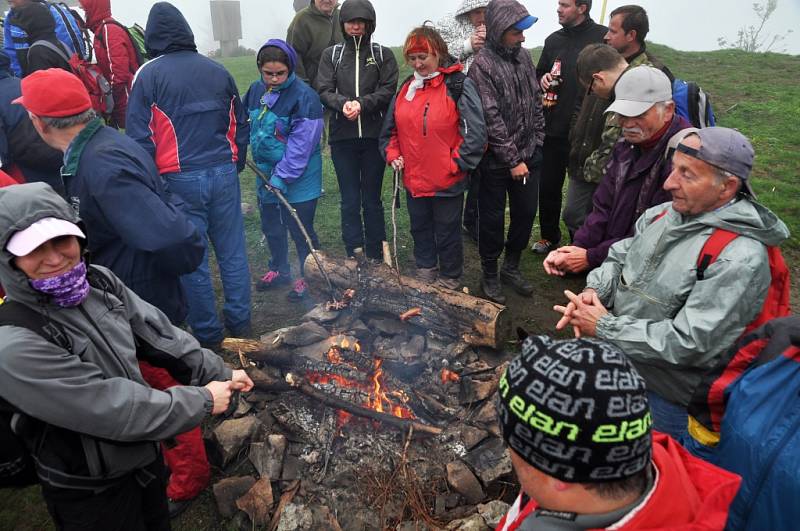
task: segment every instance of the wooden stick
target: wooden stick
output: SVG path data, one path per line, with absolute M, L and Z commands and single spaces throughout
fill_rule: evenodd
M 442 433 L 442 429 L 415 421 L 408 419 L 404 419 L 369 409 L 353 404 L 330 395 L 319 390 L 307 383 L 301 378 L 291 373 L 286 376 L 289 384 L 304 394 L 328 406 L 343 410 L 358 416 L 378 421 L 405 430 L 412 426 L 415 431 L 424 433 L 430 435 L 438 435 Z

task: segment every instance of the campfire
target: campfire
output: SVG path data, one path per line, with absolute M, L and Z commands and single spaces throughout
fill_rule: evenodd
M 334 284 L 350 278 L 341 271 L 353 270 L 345 304 L 322 303 L 309 312 L 299 325 L 267 334 L 259 340 L 226 340 L 224 347 L 237 356 L 256 384 L 256 390 L 240 398 L 234 416 L 218 425 L 210 436 L 210 454 L 227 477 L 214 484 L 214 493 L 222 515 L 240 520 L 241 526 L 270 525 L 270 529 L 484 529 L 501 518 L 516 492 L 511 464 L 499 435 L 493 399 L 507 356 L 482 346 L 501 341 L 502 308 L 477 305 L 468 294 L 436 292 L 434 287 L 413 285 L 413 279 L 400 279 L 405 305 L 385 294 L 376 304 L 376 288 L 393 273 L 386 267 L 365 269 L 349 262 L 334 269 L 330 276 Z M 466 301 L 465 308 L 437 318 L 427 312 L 457 307 Z M 438 327 L 426 326 L 436 319 Z

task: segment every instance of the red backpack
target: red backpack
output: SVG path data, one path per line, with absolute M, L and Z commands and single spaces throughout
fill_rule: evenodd
M 28 55 L 35 46 L 43 46 L 58 54 L 61 58 L 69 64 L 71 70 L 82 82 L 88 91 L 92 104 L 92 108 L 101 116 L 105 118 L 111 115 L 114 107 L 114 102 L 111 85 L 95 64 L 90 63 L 74 52 L 70 57 L 58 46 L 46 40 L 38 40 L 32 44 L 28 50 Z
M 791 312 L 790 307 L 790 274 L 779 247 L 767 246 L 768 257 L 771 279 L 767 294 L 761 310 L 754 320 L 747 325 L 742 336 L 757 328 L 772 319 L 789 316 Z M 698 257 L 696 274 L 697 280 L 703 280 L 707 268 L 716 261 L 727 245 L 740 236 L 738 233 L 719 228 L 715 228 L 705 243 Z M 655 223 L 667 214 L 669 210 L 665 210 L 655 217 L 651 223 Z

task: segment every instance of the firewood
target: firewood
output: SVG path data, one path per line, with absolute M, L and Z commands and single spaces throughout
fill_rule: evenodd
M 414 324 L 424 327 L 440 337 L 455 340 L 461 339 L 473 346 L 487 346 L 498 349 L 511 337 L 510 318 L 504 306 L 460 292 L 441 288 L 404 276 L 398 281 L 398 274 L 386 265 L 362 267 L 355 261 L 340 259 L 328 256 L 324 253 L 318 253 L 318 257 L 336 289 L 341 290 L 348 288 L 355 289 L 356 295 L 363 311 L 385 312 L 399 316 L 411 308 L 420 307 L 421 314 L 413 318 Z M 313 259 L 306 259 L 305 277 L 310 287 L 318 291 L 327 289 L 326 282 Z

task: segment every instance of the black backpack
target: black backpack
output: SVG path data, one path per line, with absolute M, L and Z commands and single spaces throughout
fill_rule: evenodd
M 463 93 L 463 87 L 467 77 L 463 72 L 459 71 L 446 76 L 445 83 L 448 93 L 457 106 Z M 414 78 L 413 74 L 405 79 L 399 86 L 401 88 L 409 81 Z

